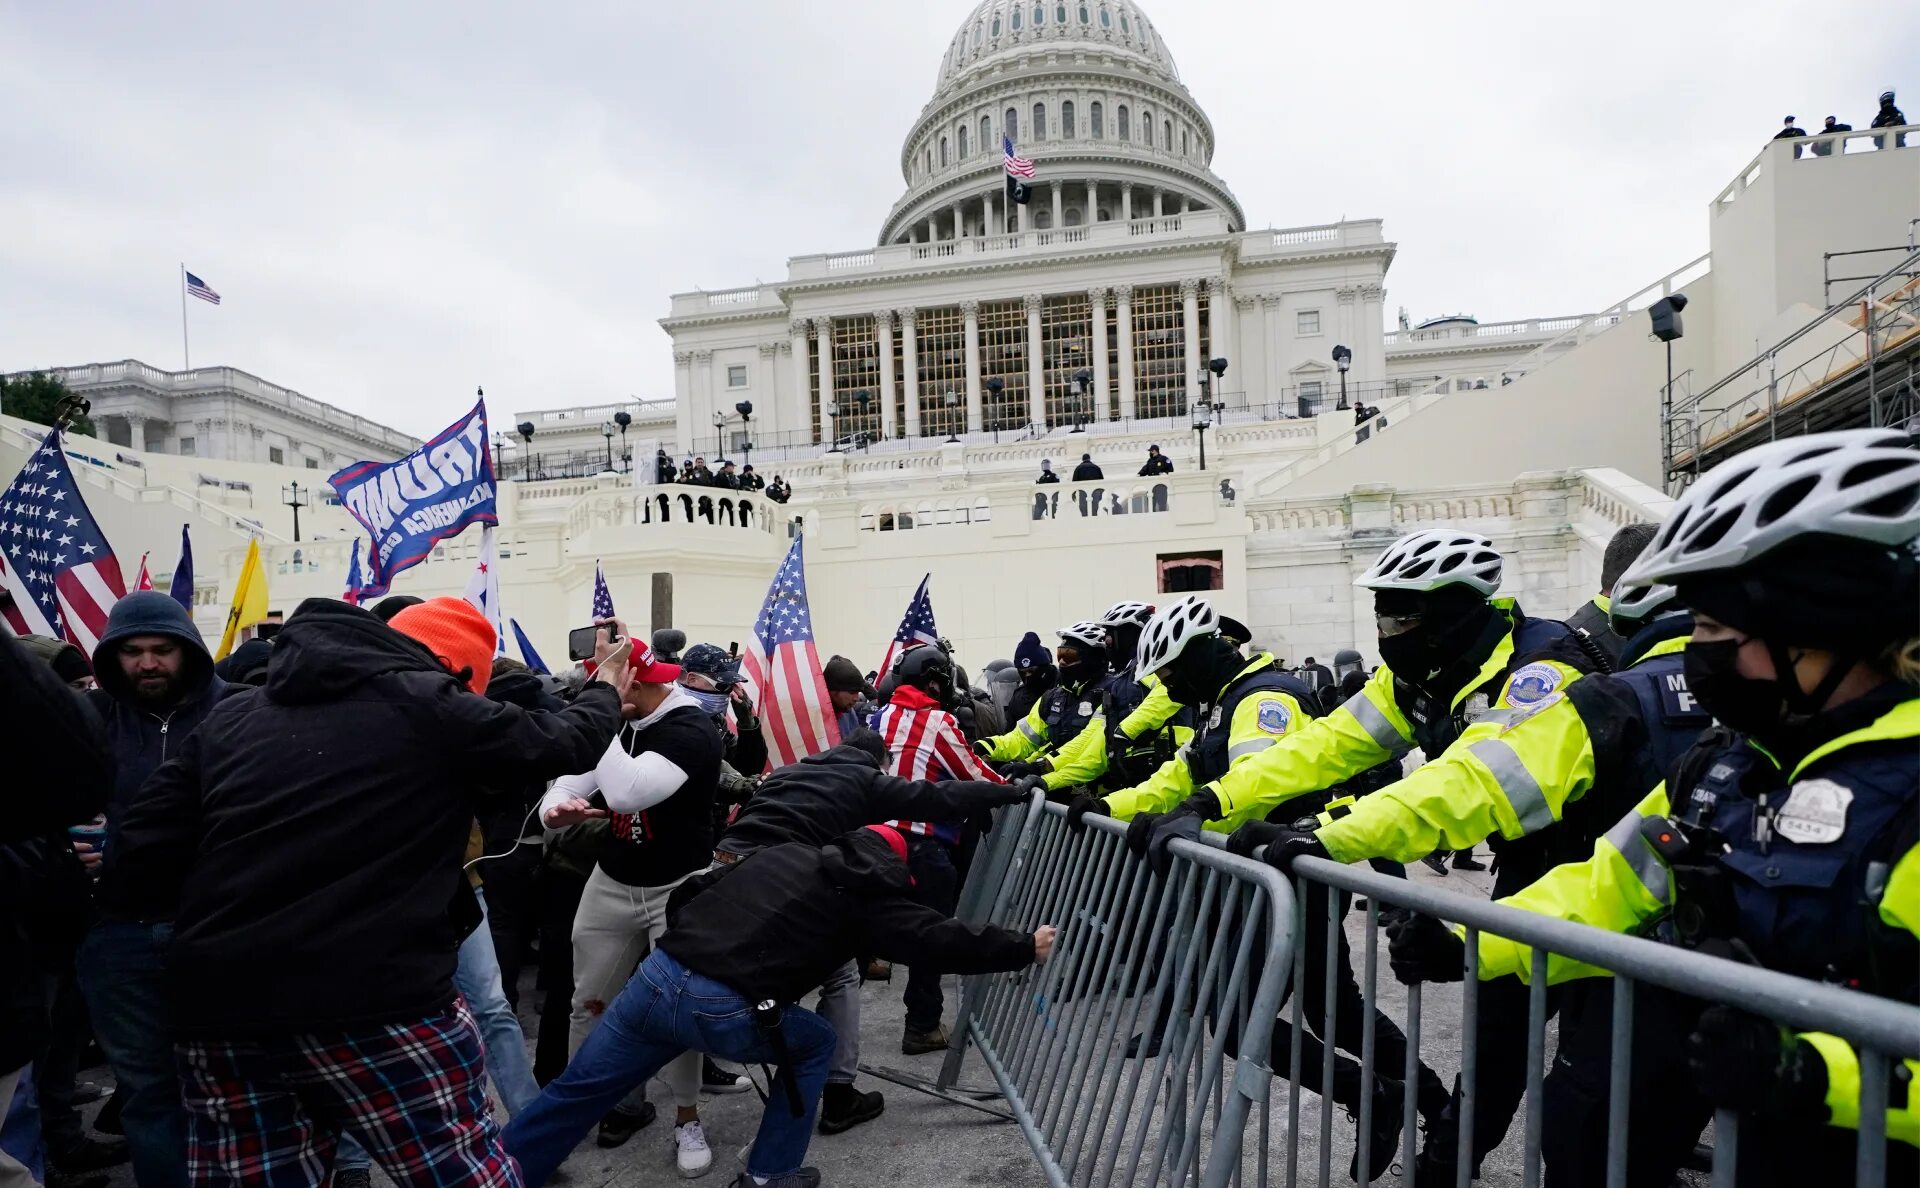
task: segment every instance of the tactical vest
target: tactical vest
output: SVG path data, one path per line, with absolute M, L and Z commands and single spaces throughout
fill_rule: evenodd
M 1497 696 L 1512 672 L 1529 661 L 1553 658 L 1583 673 L 1593 671 L 1594 663 L 1573 639 L 1572 633 L 1561 621 L 1522 617 L 1511 633 L 1512 649 L 1507 665 L 1459 700 L 1457 707 L 1424 692 L 1396 674 L 1392 685 L 1396 704 L 1412 726 L 1414 741 L 1429 760 L 1435 759 L 1456 741 L 1468 722 L 1470 710 L 1483 709 Z M 1477 695 L 1487 700 L 1476 705 Z
M 1071 690 L 1064 685 L 1056 686 L 1043 695 L 1041 718 L 1047 729 L 1047 742 L 1049 747 L 1057 751 L 1083 731 L 1097 711 L 1101 702 L 1101 682 L 1091 682 L 1080 690 Z
M 1223 690 L 1214 708 L 1205 711 L 1206 716 L 1196 724 L 1196 732 L 1187 747 L 1186 758 L 1193 785 L 1197 788 L 1224 776 L 1230 765 L 1230 736 L 1237 709 L 1246 698 L 1264 693 L 1285 693 L 1297 700 L 1302 714 L 1313 717 L 1314 696 L 1303 681 L 1273 665 L 1242 675 Z
M 1920 754 L 1913 738 L 1861 741 L 1823 759 L 1793 783 L 1739 735 L 1716 734 L 1718 746 L 1687 759 L 1688 774 L 1699 773 L 1671 803 L 1687 848 L 1673 864 L 1677 906 L 1659 930 L 1662 939 L 1713 952 L 1749 957 L 1768 969 L 1910 999 L 1920 974 L 1920 945 L 1911 934 L 1881 921 L 1875 897 L 1887 870 L 1914 844 L 1920 796 Z

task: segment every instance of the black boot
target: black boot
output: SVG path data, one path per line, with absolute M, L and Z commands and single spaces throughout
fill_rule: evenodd
M 829 1082 L 824 1088 L 819 1113 L 819 1129 L 822 1134 L 830 1135 L 840 1133 L 860 1124 L 878 1118 L 884 1110 L 884 1096 L 878 1092 L 859 1092 L 853 1085 Z
M 1404 1087 L 1402 1082 L 1376 1076 L 1369 1131 L 1365 1134 L 1356 1133 L 1356 1149 L 1349 1166 L 1349 1179 L 1359 1183 L 1359 1143 L 1367 1142 L 1369 1153 L 1369 1183 L 1387 1173 L 1393 1162 L 1402 1132 L 1404 1104 Z M 1358 1126 L 1359 1114 L 1357 1107 L 1348 1107 L 1348 1111 Z
M 1452 856 L 1451 863 L 1452 869 L 1467 871 L 1485 871 L 1488 867 L 1474 858 L 1474 850 L 1470 848 L 1455 851 Z

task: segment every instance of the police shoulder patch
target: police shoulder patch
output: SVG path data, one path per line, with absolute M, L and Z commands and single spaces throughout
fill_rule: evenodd
M 1264 732 L 1277 735 L 1286 733 L 1291 720 L 1291 712 L 1285 702 L 1275 697 L 1261 700 L 1258 706 L 1258 728 Z
M 1531 718 L 1546 710 L 1563 699 L 1564 693 L 1556 691 L 1527 706 L 1506 711 L 1507 716 L 1500 732 L 1503 735 L 1512 731 Z
M 1553 665 L 1543 662 L 1535 662 L 1524 666 L 1511 675 L 1504 698 L 1511 706 L 1524 708 L 1541 702 L 1554 693 L 1564 679 L 1562 671 Z

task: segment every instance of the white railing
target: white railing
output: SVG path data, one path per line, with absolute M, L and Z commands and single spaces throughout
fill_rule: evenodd
M 851 252 L 793 257 L 789 262 L 790 280 L 820 279 L 855 272 L 908 268 L 931 261 L 954 261 L 1009 254 L 1095 247 L 1154 237 L 1202 238 L 1228 234 L 1227 216 L 1215 209 L 1074 227 L 1022 231 L 1003 235 L 975 236 L 924 243 L 894 244 Z M 675 297 L 675 313 L 681 312 L 681 298 Z
M 1498 338 L 1558 333 L 1577 327 L 1595 315 L 1578 315 L 1565 317 L 1517 320 L 1491 323 L 1456 323 L 1423 329 L 1411 329 L 1389 332 L 1384 335 L 1385 345 L 1392 347 L 1420 343 L 1467 339 Z
M 1380 245 L 1384 243 L 1382 220 L 1364 219 L 1327 224 L 1248 231 L 1241 236 L 1241 253 L 1243 257 L 1260 257 L 1278 254 L 1296 254 L 1324 249 L 1328 247 L 1356 247 Z
M 1739 200 L 1743 193 L 1759 182 L 1768 168 L 1799 161 L 1820 161 L 1900 148 L 1920 148 L 1920 125 L 1908 124 L 1891 128 L 1815 135 L 1787 140 L 1771 140 L 1722 191 L 1710 208 L 1716 217 Z
M 568 424 L 593 425 L 608 422 L 620 411 L 629 412 L 635 425 L 672 422 L 676 415 L 676 401 L 669 399 L 628 401 L 621 403 L 532 411 L 513 414 L 515 423 L 525 419 L 538 426 Z M 495 429 L 502 432 L 511 432 L 511 426 L 495 425 Z

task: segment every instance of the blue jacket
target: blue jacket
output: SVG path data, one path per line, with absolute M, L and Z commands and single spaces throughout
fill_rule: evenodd
M 231 686 L 215 675 L 212 657 L 186 609 L 169 596 L 155 591 L 136 591 L 116 602 L 92 658 L 98 687 L 90 696 L 105 725 L 109 751 L 115 762 L 115 778 L 107 804 L 107 850 L 112 851 L 128 803 L 151 774 L 176 753 L 216 703 L 241 687 Z M 129 638 L 158 635 L 176 638 L 183 644 L 183 698 L 169 708 L 143 706 L 135 697 L 117 658 L 118 645 Z M 95 896 L 104 913 L 125 919 L 158 920 L 171 918 L 174 904 L 125 902 L 116 883 L 103 874 Z

